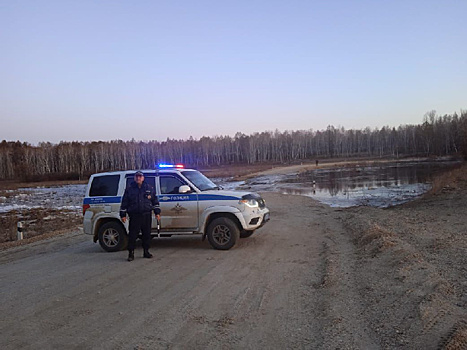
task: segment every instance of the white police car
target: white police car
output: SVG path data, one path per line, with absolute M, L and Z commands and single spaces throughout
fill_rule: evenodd
M 207 237 L 211 245 L 216 249 L 226 250 L 232 248 L 236 243 L 239 237 L 244 238 L 251 236 L 255 230 L 264 225 L 269 219 L 270 215 L 261 196 L 255 193 L 223 190 L 197 170 L 185 169 L 182 164 L 173 165 L 161 164 L 157 170 L 143 170 L 145 181 L 154 187 L 159 199 L 161 210 L 161 222 L 159 227 L 153 215 L 152 236 L 165 237 L 183 234 L 202 234 L 203 241 Z M 118 251 L 126 248 L 128 228 L 128 221 L 124 225 L 119 216 L 120 203 L 126 187 L 132 182 L 136 170 L 101 173 L 92 175 L 87 186 L 86 193 L 83 203 L 84 227 L 84 232 L 94 236 L 94 242 L 99 241 L 102 248 L 107 251 Z

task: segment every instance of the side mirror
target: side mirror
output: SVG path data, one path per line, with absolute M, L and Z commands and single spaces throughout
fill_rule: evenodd
M 191 192 L 191 188 L 187 185 L 183 185 L 179 187 L 179 193 L 184 194 L 182 193 L 187 193 Z

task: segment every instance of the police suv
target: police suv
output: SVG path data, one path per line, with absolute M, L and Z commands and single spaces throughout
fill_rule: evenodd
M 157 170 L 142 170 L 146 180 L 155 190 L 160 203 L 161 213 L 161 220 L 159 224 L 154 216 L 152 224 L 152 237 L 169 237 L 173 235 L 202 234 L 202 239 L 207 238 L 213 248 L 223 250 L 227 250 L 233 247 L 240 237 L 245 238 L 251 236 L 255 230 L 264 225 L 270 218 L 269 210 L 260 195 L 250 192 L 226 191 L 219 187 L 197 170 L 186 169 L 181 165 L 171 165 L 161 164 Z M 127 186 L 132 182 L 136 171 L 119 171 L 95 174 L 90 177 L 83 203 L 84 227 L 84 232 L 93 236 L 94 243 L 98 241 L 103 249 L 110 252 L 126 249 L 128 233 L 128 221 L 124 224 L 119 217 L 119 211 L 122 197 Z

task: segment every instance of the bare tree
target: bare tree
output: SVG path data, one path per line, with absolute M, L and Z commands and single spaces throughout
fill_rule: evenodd
M 464 155 L 467 159 L 467 110 L 462 110 L 457 114 L 438 116 L 434 110 L 426 113 L 421 124 L 415 125 L 402 125 L 396 128 L 385 126 L 381 128 L 350 129 L 329 125 L 326 130 L 266 131 L 249 135 L 238 133 L 233 137 L 226 136 L 203 137 L 198 140 L 191 137 L 187 140 L 168 139 L 164 141 L 155 141 L 143 142 L 118 140 L 106 142 L 62 142 L 55 144 L 44 142 L 34 146 L 26 143 L 1 141 L 0 146 L 0 179 L 10 179 L 16 177 L 27 179 L 54 178 L 72 178 L 81 179 L 92 173 L 112 170 L 153 168 L 157 162 L 182 162 L 194 167 L 227 164 L 252 164 L 260 162 L 284 163 L 325 157 L 386 156 L 396 157 L 414 155 Z

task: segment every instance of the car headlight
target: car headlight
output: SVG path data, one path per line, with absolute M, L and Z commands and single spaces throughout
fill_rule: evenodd
M 251 208 L 255 208 L 259 207 L 259 204 L 257 200 L 255 199 L 241 199 L 240 202 L 246 205 Z

